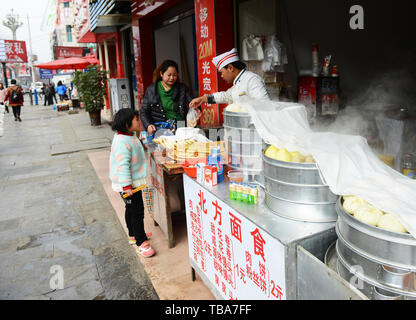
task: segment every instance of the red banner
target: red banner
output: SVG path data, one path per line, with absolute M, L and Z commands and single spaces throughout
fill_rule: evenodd
M 199 84 L 199 93 L 202 95 L 217 92 L 217 70 L 211 61 L 216 55 L 215 32 L 214 0 L 196 0 L 195 3 L 196 40 L 197 48 L 197 60 Z M 218 104 L 213 105 L 202 105 L 202 116 L 199 123 L 203 126 L 210 127 L 219 126 L 219 117 Z
M 83 55 L 83 48 L 81 47 L 72 47 L 56 46 L 56 53 L 57 59 L 62 59 L 72 57 L 82 57 Z
M 7 40 L 0 40 L 0 61 L 3 62 L 9 62 L 23 63 L 28 62 L 26 47 L 26 45 L 25 41 Z

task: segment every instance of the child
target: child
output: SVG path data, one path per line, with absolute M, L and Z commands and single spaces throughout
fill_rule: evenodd
M 136 243 L 136 252 L 144 257 L 151 257 L 156 253 L 150 245 L 146 234 L 144 230 L 144 206 L 142 196 L 142 190 L 133 194 L 133 189 L 142 186 L 146 184 L 147 166 L 145 154 L 140 141 L 133 133 L 140 130 L 138 112 L 126 108 L 118 111 L 115 115 L 112 127 L 113 131 L 116 131 L 112 142 L 110 160 L 110 178 L 112 182 L 112 187 L 114 191 L 118 192 L 122 195 L 127 194 L 127 198 L 123 199 L 125 203 L 125 219 L 129 234 L 130 242 Z

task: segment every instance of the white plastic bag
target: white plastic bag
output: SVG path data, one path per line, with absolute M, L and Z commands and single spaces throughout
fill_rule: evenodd
M 187 127 L 195 127 L 197 125 L 198 121 L 198 113 L 195 108 L 190 108 L 187 114 L 186 121 L 187 119 Z

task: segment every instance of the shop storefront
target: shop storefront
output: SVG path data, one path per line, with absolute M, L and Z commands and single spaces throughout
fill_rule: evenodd
M 314 159 L 280 147 L 273 153 L 254 125 L 253 119 L 247 112 L 224 110 L 228 105 L 203 105 L 199 128 L 219 129 L 219 134 L 209 142 L 189 137 L 156 139 L 148 149 L 150 153 L 150 182 L 155 188 L 154 220 L 164 231 L 170 246 L 174 245 L 171 216 L 176 211 L 186 211 L 190 263 L 217 299 L 412 299 L 416 296 L 414 276 L 416 261 L 412 258 L 416 245 L 414 238 L 408 233 L 388 233 L 352 219 L 343 206 L 343 198 L 331 191 Z M 331 131 L 344 122 L 344 134 L 360 134 L 366 138 L 372 151 L 389 166 L 401 171 L 402 155 L 410 150 L 415 138 L 412 114 L 407 108 L 396 108 L 402 103 L 411 104 L 414 95 L 395 85 L 391 86 L 406 95 L 378 96 L 372 101 L 367 100 L 372 83 L 391 69 L 414 68 L 414 63 L 410 63 L 414 51 L 409 43 L 396 44 L 397 38 L 381 40 L 380 27 L 390 35 L 402 27 L 386 26 L 377 22 L 372 14 L 366 21 L 364 29 L 360 29 L 360 13 L 351 9 L 354 4 L 349 2 L 336 6 L 330 1 L 315 3 L 263 0 L 207 1 L 138 1 L 132 1 L 132 28 L 138 103 L 139 109 L 146 89 L 153 81 L 153 70 L 163 60 L 172 59 L 178 62 L 181 78 L 195 97 L 227 89 L 231 86 L 223 81 L 211 61 L 213 57 L 235 48 L 248 69 L 262 77 L 272 100 L 305 104 L 307 124 L 315 130 Z M 357 102 L 363 109 L 381 103 L 372 113 L 375 117 L 369 122 L 354 126 L 349 113 Z M 365 11 L 385 15 L 386 11 L 373 4 L 368 4 Z M 377 45 L 381 41 L 389 44 L 390 53 L 381 53 Z M 387 255 L 390 245 L 407 254 Z M 235 169 L 242 176 L 234 178 L 226 174 Z M 392 140 L 393 125 L 401 130 Z M 363 267 L 364 271 L 355 269 L 354 262 Z M 348 285 L 354 279 L 362 286 Z M 388 70 L 382 61 L 388 61 Z

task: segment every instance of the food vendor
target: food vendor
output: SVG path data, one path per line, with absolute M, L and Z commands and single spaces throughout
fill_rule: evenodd
M 246 70 L 246 65 L 239 58 L 237 50 L 234 48 L 230 51 L 222 54 L 212 59 L 212 62 L 220 73 L 222 78 L 228 83 L 232 83 L 234 85 L 226 91 L 206 95 L 193 99 L 188 106 L 194 109 L 204 103 L 213 104 L 231 104 L 237 101 L 239 97 L 246 95 L 252 98 L 263 100 L 270 100 L 270 98 L 263 80 L 260 76 L 250 71 Z

